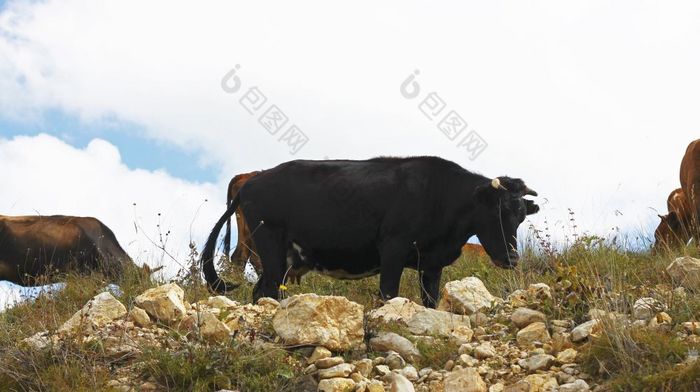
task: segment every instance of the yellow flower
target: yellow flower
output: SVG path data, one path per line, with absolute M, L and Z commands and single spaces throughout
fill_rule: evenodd
M 286 285 L 282 284 L 279 287 L 280 290 L 283 291 L 287 291 L 288 289 Z

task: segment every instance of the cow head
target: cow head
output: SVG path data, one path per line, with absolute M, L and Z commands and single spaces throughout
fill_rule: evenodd
M 515 268 L 519 257 L 517 250 L 517 229 L 527 215 L 533 214 L 539 211 L 539 207 L 531 200 L 524 199 L 525 195 L 537 196 L 536 192 L 527 187 L 521 179 L 515 179 L 507 177 L 498 177 L 487 183 L 478 186 L 475 190 L 474 196 L 477 203 L 477 219 L 476 234 L 488 255 L 497 266 L 504 268 Z
M 675 211 L 671 211 L 666 215 L 658 215 L 661 220 L 654 234 L 655 238 L 654 251 L 658 251 L 665 247 L 668 248 L 677 248 L 686 244 L 691 236 L 685 228 L 681 219 Z

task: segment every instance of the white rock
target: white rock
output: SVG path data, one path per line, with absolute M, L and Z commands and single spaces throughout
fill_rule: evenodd
M 675 283 L 687 289 L 691 290 L 700 288 L 700 259 L 698 259 L 686 256 L 677 258 L 666 268 L 667 273 L 669 274 Z
M 460 314 L 470 315 L 477 312 L 482 309 L 490 308 L 493 304 L 503 301 L 492 295 L 486 288 L 482 281 L 476 277 L 467 277 L 461 280 L 449 282 L 444 286 L 438 309 L 452 312 Z
M 210 307 L 224 310 L 230 308 L 238 306 L 238 303 L 224 296 L 216 296 L 212 297 L 209 297 L 206 304 Z
M 552 298 L 551 289 L 547 284 L 543 283 L 538 283 L 534 284 L 530 284 L 527 291 L 528 298 L 532 301 L 541 301 Z
M 470 321 L 468 317 L 462 315 L 458 315 L 445 311 L 426 308 L 411 301 L 405 298 L 397 297 L 388 301 L 381 307 L 373 310 L 368 313 L 368 321 L 379 324 L 390 325 L 398 325 L 405 326 L 412 334 L 419 335 L 427 335 L 448 337 L 455 333 L 459 335 L 463 335 L 467 333 L 464 329 L 470 329 Z
M 487 359 L 496 356 L 496 350 L 490 342 L 483 342 L 477 346 L 474 350 L 474 356 L 478 359 Z
M 47 330 L 42 332 L 39 332 L 29 337 L 22 340 L 22 343 L 33 350 L 40 351 L 48 347 L 51 343 L 51 339 Z
M 102 292 L 94 297 L 84 305 L 82 309 L 77 312 L 58 329 L 58 333 L 73 333 L 79 331 L 89 332 L 102 327 L 115 320 L 123 317 L 127 315 L 126 307 L 122 304 L 109 292 Z
M 392 378 L 391 384 L 389 390 L 391 392 L 414 392 L 415 390 L 411 382 L 407 378 L 400 374 L 394 374 Z
M 559 392 L 586 392 L 590 390 L 589 386 L 584 380 L 578 379 L 572 383 L 564 384 L 559 387 Z
M 381 332 L 377 336 L 370 339 L 369 344 L 370 348 L 375 351 L 385 352 L 394 351 L 400 354 L 404 358 L 412 362 L 418 359 L 421 355 L 418 349 L 414 346 L 412 342 L 402 336 L 392 332 Z
M 571 337 L 572 342 L 579 342 L 584 340 L 591 335 L 595 335 L 601 328 L 599 320 L 593 319 L 577 326 L 572 330 Z
M 659 312 L 666 310 L 666 306 L 662 303 L 654 298 L 648 297 L 644 297 L 639 299 L 634 303 L 633 308 L 633 316 L 635 320 L 648 320 L 650 319 Z
M 280 307 L 273 319 L 273 327 L 278 336 L 287 344 L 296 345 L 321 345 L 331 350 L 343 351 L 359 347 L 363 344 L 364 336 L 364 330 L 363 307 L 342 297 L 336 296 L 319 296 L 315 294 L 303 294 L 290 297 L 280 302 Z
M 553 363 L 555 358 L 553 356 L 546 354 L 539 354 L 526 358 L 527 359 L 522 359 L 518 362 L 520 366 L 532 372 L 539 370 L 547 370 Z
M 408 379 L 408 380 L 413 381 L 417 380 L 419 378 L 418 373 L 416 368 L 410 365 L 409 365 L 401 369 L 399 373 Z
M 154 288 L 148 290 L 135 298 L 135 302 L 137 306 L 145 310 L 150 316 L 163 323 L 171 323 L 181 319 L 186 313 L 186 308 L 184 302 L 184 292 L 177 284 L 171 283 Z

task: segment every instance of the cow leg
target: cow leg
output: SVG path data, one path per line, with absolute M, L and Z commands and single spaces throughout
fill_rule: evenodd
M 429 308 L 435 308 L 439 297 L 439 292 L 442 268 L 425 270 L 419 272 L 421 287 L 421 293 L 423 305 Z
M 398 296 L 399 291 L 400 281 L 405 263 L 408 255 L 406 250 L 407 246 L 398 242 L 391 242 L 386 244 L 381 248 L 380 255 L 380 295 L 383 300 L 387 300 Z
M 262 274 L 255 286 L 253 292 L 253 298 L 254 302 L 263 297 L 269 297 L 278 299 L 279 288 L 282 282 L 285 271 L 286 261 L 286 250 L 284 234 L 284 230 L 267 226 L 261 226 L 254 236 L 255 247 L 259 254 L 263 267 Z

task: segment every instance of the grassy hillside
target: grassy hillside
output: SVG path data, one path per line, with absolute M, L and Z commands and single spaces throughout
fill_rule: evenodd
M 680 333 L 682 322 L 700 319 L 700 293 L 675 289 L 664 268 L 677 256 L 685 254 L 697 257 L 700 253 L 694 248 L 677 252 L 653 255 L 646 252 L 627 252 L 592 236 L 580 239 L 563 251 L 555 251 L 546 245 L 526 250 L 518 268 L 513 271 L 497 269 L 486 257 L 464 254 L 443 272 L 443 283 L 469 276 L 479 277 L 493 295 L 503 298 L 533 283 L 546 283 L 553 289 L 553 298 L 535 305 L 551 319 L 572 320 L 576 324 L 586 321 L 591 309 L 631 314 L 633 302 L 642 297 L 652 297 L 664 302 L 672 321 L 668 327 L 635 331 L 624 330 L 613 323 L 605 323 L 603 333 L 579 348 L 581 367 L 605 390 L 654 390 L 667 391 L 692 390 L 694 380 L 700 376 L 700 363 L 682 367 L 677 365 L 698 354 L 700 339 Z M 65 276 L 66 288 L 58 294 L 43 297 L 0 313 L 0 384 L 3 390 L 53 390 L 57 391 L 108 390 L 109 380 L 136 375 L 150 381 L 156 390 L 211 390 L 225 385 L 243 390 L 295 390 L 295 381 L 301 374 L 304 351 L 278 349 L 262 351 L 240 343 L 204 348 L 184 344 L 175 352 L 169 347 L 148 348 L 137 358 L 112 358 L 102 354 L 99 343 L 63 346 L 59 353 L 38 353 L 21 347 L 21 340 L 44 330 L 55 330 L 107 284 L 100 275 L 76 276 Z M 290 284 L 284 296 L 312 292 L 322 295 L 341 295 L 370 309 L 379 306 L 377 277 L 354 281 L 341 281 L 310 273 L 304 277 L 301 285 Z M 135 296 L 158 283 L 141 280 L 136 273 L 128 273 L 119 283 L 123 293 L 117 298 L 130 309 Z M 420 365 L 438 367 L 457 356 L 455 347 L 435 345 L 419 347 L 425 356 Z M 199 280 L 184 272 L 178 279 L 190 303 L 210 296 Z M 399 295 L 420 303 L 420 289 L 415 271 L 405 270 Z M 238 302 L 251 302 L 252 284 L 244 284 L 229 296 Z M 233 268 L 228 271 L 230 277 L 240 276 L 240 272 Z

